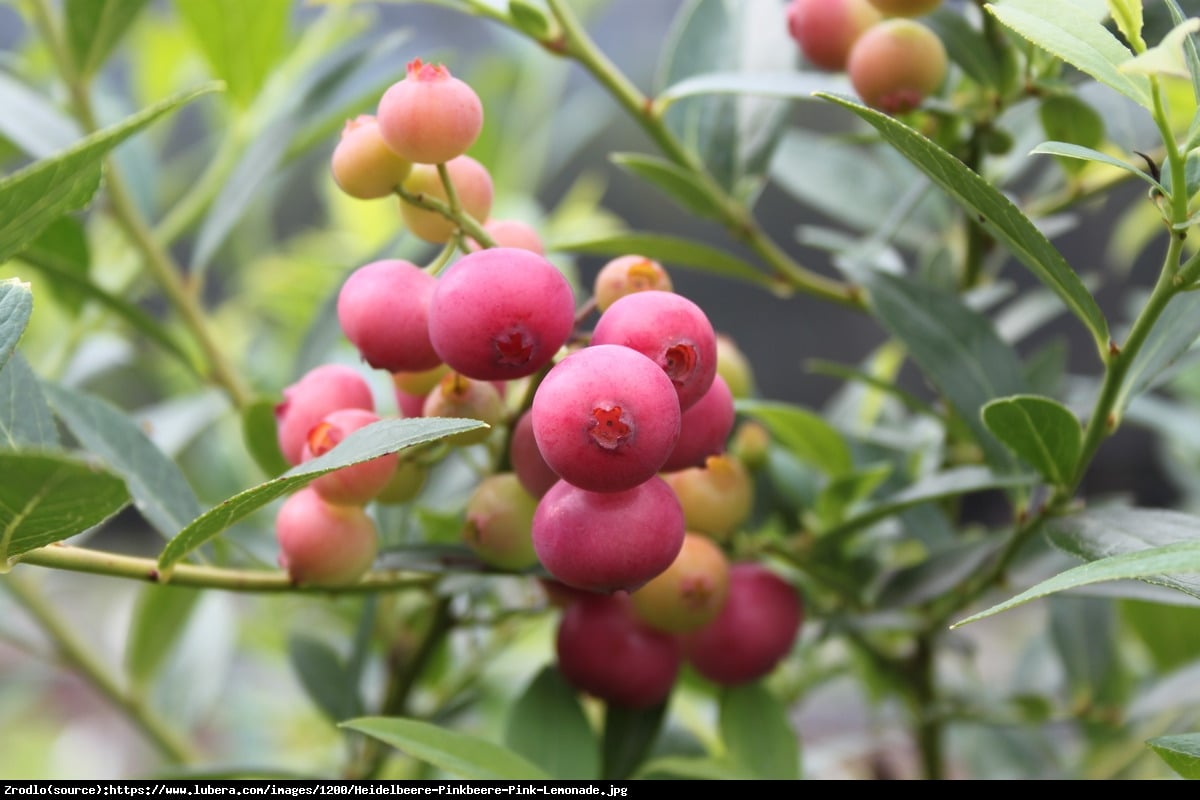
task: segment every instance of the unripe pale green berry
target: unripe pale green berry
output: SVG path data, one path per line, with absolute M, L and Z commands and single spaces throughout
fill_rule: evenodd
M 792 0 L 787 9 L 787 20 L 789 32 L 798 45 L 805 59 L 816 67 L 831 71 L 844 71 L 850 49 L 862 33 L 882 19 L 880 11 L 867 0 Z
M 490 382 L 471 379 L 457 373 L 448 373 L 434 388 L 425 399 L 422 415 L 426 417 L 444 417 L 478 419 L 493 427 L 502 423 L 506 412 L 504 402 L 497 388 Z M 485 442 L 491 433 L 491 428 L 481 428 L 449 436 L 445 441 L 461 447 Z
M 708 457 L 704 467 L 695 467 L 663 474 L 663 478 L 672 488 L 680 502 L 688 530 L 703 533 L 724 542 L 748 520 L 753 510 L 754 493 L 752 480 L 745 466 L 737 459 L 727 454 Z
M 408 371 L 394 372 L 392 376 L 394 385 L 397 390 L 415 396 L 424 397 L 432 390 L 443 377 L 451 371 L 449 366 L 443 363 L 432 368 L 420 371 Z
M 346 122 L 331 158 L 331 170 L 336 183 L 347 195 L 360 199 L 375 199 L 390 196 L 411 172 L 412 163 L 395 154 L 386 144 L 380 134 L 376 119 L 369 115 L 361 115 Z
M 375 498 L 378 503 L 390 505 L 398 505 L 408 502 L 417 496 L 425 484 L 429 470 L 427 466 L 409 459 L 401 458 L 391 479 Z
M 625 255 L 611 260 L 604 265 L 597 274 L 594 283 L 594 296 L 598 310 L 602 312 L 623 296 L 637 292 L 650 290 L 673 291 L 669 275 L 659 262 L 639 255 Z
M 537 501 L 522 487 L 514 473 L 495 473 L 483 479 L 471 494 L 466 506 L 466 520 L 463 532 L 464 541 L 486 563 L 503 570 L 523 570 L 537 564 L 537 557 L 533 547 L 531 532 Z
M 478 222 L 484 223 L 490 214 L 494 192 L 491 176 L 482 164 L 469 156 L 460 156 L 447 162 L 446 167 L 463 210 Z M 416 237 L 431 243 L 442 244 L 449 240 L 455 230 L 455 224 L 436 211 L 421 208 L 401 200 L 400 209 L 403 222 Z M 436 166 L 428 164 L 416 164 L 403 184 L 404 189 L 412 194 L 432 197 L 447 203 L 447 194 Z
M 918 106 L 942 85 L 948 71 L 948 57 L 944 46 L 938 36 L 928 27 L 907 18 L 887 19 L 868 30 L 858 39 L 850 53 L 847 69 L 852 85 L 865 104 L 893 115 L 910 111 Z
M 478 137 L 483 125 L 483 109 L 479 97 L 469 85 L 451 75 L 444 65 L 427 64 L 416 58 L 407 65 L 407 77 L 389 87 L 380 100 L 377 113 L 381 135 L 388 147 L 401 157 L 413 163 L 434 164 L 446 162 L 463 154 Z
M 312 487 L 305 487 L 292 495 L 281 505 L 276 518 L 276 535 L 280 549 L 279 562 L 295 583 L 325 586 L 347 585 L 356 582 L 371 566 L 377 553 L 377 533 L 374 523 L 361 506 L 329 504 Z
M 723 377 L 734 398 L 747 398 L 753 396 L 755 384 L 753 369 L 748 359 L 729 335 L 717 333 L 717 373 Z
M 729 445 L 729 452 L 744 464 L 751 471 L 756 471 L 766 466 L 771 438 L 767 429 L 759 422 L 752 420 L 746 420 L 737 426 L 734 432 Z
M 708 537 L 694 533 L 686 533 L 681 550 L 670 567 L 631 594 L 634 607 L 639 617 L 656 629 L 672 633 L 683 633 L 695 630 L 711 622 L 721 610 L 729 590 L 729 563 L 723 551 Z
M 890 17 L 916 17 L 932 12 L 942 4 L 942 0 L 869 0 L 870 3 L 884 15 Z

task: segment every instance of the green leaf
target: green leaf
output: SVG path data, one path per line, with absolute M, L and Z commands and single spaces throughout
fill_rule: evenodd
M 978 83 L 998 89 L 1003 81 L 1004 73 L 994 49 L 982 32 L 973 27 L 963 14 L 957 10 L 942 6 L 921 21 L 934 31 L 943 42 L 950 60 L 962 68 L 965 73 Z
M 1039 106 L 1039 115 L 1042 126 L 1048 139 L 1065 142 L 1084 148 L 1095 148 L 1104 142 L 1105 130 L 1103 119 L 1090 105 L 1074 95 L 1066 94 L 1054 94 L 1043 99 Z M 1087 165 L 1077 159 L 1069 158 L 1061 163 L 1070 172 L 1077 172 Z
M 100 183 L 102 158 L 112 149 L 156 120 L 201 96 L 217 90 L 219 85 L 211 84 L 180 94 L 149 107 L 118 123 L 90 135 L 54 157 L 38 161 L 0 180 L 0 262 L 6 261 L 18 253 L 50 224 L 67 213 L 81 209 L 89 203 Z
M 820 469 L 832 477 L 847 475 L 853 468 L 852 454 L 844 437 L 819 415 L 796 406 L 782 403 L 744 399 L 734 401 L 738 413 L 753 417 L 766 426 L 778 443 L 804 461 Z
M 1003 24 L 1021 36 L 1100 82 L 1123 94 L 1145 108 L 1154 110 L 1148 80 L 1143 76 L 1124 74 L 1119 67 L 1134 56 L 1102 23 L 1072 3 L 1041 0 L 1006 0 L 1002 4 L 990 3 L 985 8 Z
M 301 634 L 289 636 L 287 644 L 288 657 L 306 693 L 329 719 L 335 723 L 361 715 L 363 703 L 357 689 L 357 681 L 353 680 L 342 660 L 329 644 L 314 637 Z
M 137 509 L 153 527 L 166 537 L 171 538 L 202 513 L 202 507 L 179 467 L 159 450 L 134 420 L 107 401 L 53 384 L 46 384 L 45 390 L 56 413 L 79 442 L 103 461 L 109 469 L 123 478 Z
M 193 520 L 170 541 L 159 556 L 160 569 L 167 570 L 188 554 L 244 517 L 280 497 L 302 487 L 321 475 L 336 469 L 451 435 L 483 427 L 484 423 L 474 419 L 432 418 L 382 420 L 354 431 L 328 453 L 294 467 L 283 475 L 233 496 Z
M 1031 465 L 1050 483 L 1057 486 L 1069 486 L 1081 453 L 1082 427 L 1075 415 L 1055 400 L 1034 395 L 1024 395 L 993 400 L 982 408 L 982 417 L 988 428 L 998 439 Z
M 605 704 L 602 750 L 602 777 L 611 780 L 623 780 L 632 775 L 645 760 L 661 731 L 666 711 L 666 703 L 646 709 L 629 709 L 609 704 Z
M 0 281 L 0 369 L 3 368 L 14 351 L 27 325 L 32 312 L 32 292 L 29 284 L 16 278 L 10 278 Z
M 1187 352 L 1200 335 L 1200 292 L 1191 291 L 1177 294 L 1170 300 L 1135 357 L 1125 376 L 1114 409 L 1118 414 L 1124 410 L 1132 399 L 1155 386 L 1158 378 L 1182 356 Z
M 1166 674 L 1195 662 L 1200 656 L 1200 637 L 1195 637 L 1194 632 L 1200 629 L 1200 606 L 1170 606 L 1154 600 L 1123 599 L 1120 604 L 1120 613 L 1125 625 L 1143 645 L 1160 674 Z
M 23 449 L 56 449 L 59 443 L 58 431 L 42 390 L 40 381 L 19 351 L 13 353 L 0 372 L 0 449 L 18 450 Z
M 1130 164 L 1105 153 L 1086 147 L 1064 142 L 1049 141 L 1041 144 L 1031 150 L 1031 154 L 1047 154 L 1064 158 L 1096 162 L 1105 164 L 1126 171 L 1146 182 L 1152 186 L 1162 190 L 1162 185 L 1149 174 Z
M 871 495 L 892 474 L 893 464 L 886 462 L 882 462 L 838 477 L 828 482 L 818 495 L 814 511 L 827 527 L 843 521 L 846 511 Z
M 0 474 L 5 477 L 0 483 L 0 570 L 8 559 L 80 533 L 106 520 L 126 505 L 129 496 L 122 481 L 118 477 L 64 455 L 0 452 Z
M 867 283 L 871 304 L 883 326 L 906 347 L 912 358 L 945 397 L 981 447 L 989 464 L 1003 472 L 1013 468 L 1013 457 L 988 432 L 980 416 L 981 407 L 994 398 L 1026 393 L 1026 389 L 1018 358 L 1012 348 L 1001 340 L 988 318 L 966 306 L 955 293 L 904 277 L 872 272 Z
M 284 50 L 287 28 L 293 4 L 290 0 L 175 0 L 175 5 L 181 17 L 197 39 L 215 76 L 225 81 L 234 100 L 242 106 L 248 106 L 256 96 L 275 63 Z
M 1160 44 L 1141 53 L 1131 60 L 1121 65 L 1121 71 L 1130 74 L 1176 77 L 1186 79 L 1190 77 L 1190 68 L 1185 55 L 1185 42 L 1190 41 L 1190 36 L 1200 30 L 1200 19 L 1192 18 L 1179 24 L 1166 35 Z
M 633 153 L 615 153 L 610 155 L 610 160 L 627 171 L 654 185 L 666 194 L 682 208 L 700 217 L 713 219 L 720 218 L 720 209 L 713 203 L 700 180 L 691 172 L 661 158 Z
M 129 638 L 125 650 L 125 665 L 132 684 L 144 691 L 149 687 L 171 651 L 181 638 L 196 602 L 202 596 L 200 591 L 188 588 L 151 584 L 141 587 L 130 626 Z
M 1157 737 L 1146 742 L 1164 762 L 1183 778 L 1191 780 L 1200 780 L 1200 733 L 1192 733 Z
M 664 756 L 652 760 L 643 765 L 635 777 L 650 779 L 658 778 L 704 780 L 750 780 L 755 777 L 748 774 L 738 765 L 729 760 L 720 760 L 710 757 Z
M 692 240 L 648 233 L 618 233 L 600 238 L 581 241 L 552 243 L 548 250 L 599 255 L 617 256 L 634 253 L 668 264 L 690 267 L 707 273 L 755 284 L 772 290 L 776 284 L 766 275 L 746 262 L 732 255 Z
M 268 476 L 275 477 L 286 471 L 290 466 L 280 450 L 277 425 L 274 411 L 277 401 L 269 398 L 260 398 L 248 405 L 242 412 L 242 425 L 243 439 L 249 452 L 259 466 Z
M 848 99 L 823 95 L 827 99 L 852 111 L 878 130 L 883 138 L 895 147 L 954 199 L 981 219 L 987 230 L 1009 248 L 1013 254 L 1060 297 L 1071 311 L 1082 320 L 1094 336 L 1099 351 L 1102 355 L 1108 346 L 1108 326 L 1095 300 L 1061 254 L 1025 215 L 998 190 L 952 155 L 915 131 L 887 115 Z
M 411 719 L 367 717 L 342 723 L 342 727 L 366 734 L 455 776 L 476 780 L 549 780 L 550 776 L 521 756 L 488 740 L 445 729 L 432 724 Z
M 720 702 L 719 725 L 722 740 L 731 757 L 756 779 L 775 780 L 797 780 L 800 776 L 800 743 L 788 717 L 786 705 L 758 681 L 723 689 Z
M 524 0 L 509 0 L 508 7 L 509 13 L 516 27 L 531 38 L 540 39 L 547 35 L 550 30 L 550 23 L 542 9 Z
M 576 691 L 552 665 L 542 669 L 513 705 L 510 711 L 505 736 L 505 745 L 544 769 L 555 779 L 570 780 L 590 780 L 598 778 L 600 769 L 598 740 L 585 715 Z
M 1102 706 L 1119 704 L 1122 699 L 1119 695 L 1121 680 L 1120 658 L 1116 647 L 1117 619 L 1114 606 L 1107 598 L 1058 595 L 1048 601 L 1050 638 L 1064 672 L 1065 681 L 1071 702 L 1093 702 Z
M 85 78 L 96 73 L 149 0 L 66 0 L 64 12 L 67 42 L 76 68 Z
M 777 73 L 794 69 L 798 52 L 781 21 L 781 10 L 776 0 L 691 0 L 682 6 L 663 45 L 657 84 L 660 90 L 697 75 L 714 72 Z M 761 189 L 770 159 L 787 121 L 788 101 L 769 97 L 721 94 L 688 97 L 673 104 L 662 117 L 666 125 L 689 149 L 695 152 L 717 182 L 735 197 L 749 199 Z
M 1131 47 L 1140 42 L 1143 25 L 1143 0 L 1107 0 L 1109 11 L 1118 28 Z
M 1187 37 L 1184 43 L 1184 50 L 1190 74 L 1194 95 L 1197 101 L 1200 101 L 1200 52 L 1193 37 Z M 1166 0 L 1165 4 L 1168 8 L 1174 24 L 1178 25 L 1184 22 L 1187 18 L 1177 0 Z M 1192 127 L 1196 125 L 1194 119 Z
M 682 98 L 708 94 L 748 94 L 796 100 L 810 100 L 815 92 L 849 93 L 853 90 L 845 75 L 806 71 L 766 72 L 733 72 L 700 73 L 684 79 L 662 90 L 654 100 L 659 109 L 665 109 Z
M 90 265 L 90 256 L 85 229 L 78 219 L 68 216 L 64 216 L 56 220 L 44 229 L 40 235 L 26 246 L 20 256 L 21 260 L 47 274 L 67 274 L 67 280 L 50 280 L 48 284 L 50 292 L 72 313 L 77 314 L 88 294 L 77 285 L 87 282 Z
M 883 610 L 909 608 L 944 596 L 979 571 L 998 550 L 1003 543 L 999 536 L 973 541 L 952 541 L 920 563 L 897 570 L 885 578 L 873 606 Z

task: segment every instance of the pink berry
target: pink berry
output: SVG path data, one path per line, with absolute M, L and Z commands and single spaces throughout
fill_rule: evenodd
M 851 47 L 863 32 L 882 19 L 882 13 L 867 0 L 792 0 L 786 9 L 788 29 L 807 61 L 824 70 L 844 71 Z
M 546 462 L 538 448 L 533 429 L 532 409 L 523 413 L 514 426 L 510 437 L 509 450 L 509 459 L 516 475 L 521 484 L 533 497 L 540 498 L 559 480 L 559 476 Z
M 728 596 L 719 615 L 706 626 L 684 637 L 685 656 L 701 675 L 720 685 L 733 685 L 752 681 L 767 675 L 791 650 L 803 622 L 803 607 L 801 597 L 797 590 L 770 570 L 753 561 L 731 566 Z
M 548 465 L 567 482 L 593 492 L 615 492 L 631 489 L 658 473 L 678 441 L 680 426 L 679 404 L 674 387 L 658 365 L 637 351 L 615 345 L 592 345 L 567 356 L 549 371 L 536 391 L 532 405 L 534 435 L 539 450 Z
M 411 170 L 412 164 L 394 153 L 386 144 L 380 134 L 376 119 L 369 115 L 361 115 L 346 123 L 331 158 L 331 170 L 336 183 L 347 195 L 360 199 L 375 199 L 389 196 L 400 186 Z
M 539 255 L 545 254 L 544 246 L 538 233 L 532 226 L 517 220 L 501 220 L 491 219 L 483 225 L 484 229 L 493 239 L 496 247 L 513 247 L 528 250 Z M 472 239 L 469 243 L 473 249 L 483 249 Z
M 930 28 L 910 19 L 899 17 L 886 20 L 870 28 L 856 41 L 849 55 L 847 71 L 854 88 L 864 103 L 892 115 L 908 112 L 916 108 L 944 82 L 948 68 L 948 55 L 940 39 Z
M 281 506 L 276 517 L 276 535 L 280 550 L 279 562 L 295 583 L 328 586 L 346 585 L 357 581 L 371 566 L 377 553 L 377 533 L 374 523 L 361 506 L 328 504 L 310 486 L 293 493 Z
M 473 158 L 463 155 L 446 162 L 446 168 L 464 212 L 478 222 L 483 223 L 490 214 L 494 193 L 493 182 L 487 169 Z M 440 213 L 400 200 L 400 211 L 402 219 L 412 234 L 427 242 L 438 244 L 446 243 L 456 231 L 456 225 Z M 417 164 L 402 185 L 405 190 L 414 195 L 431 197 L 446 203 L 449 197 L 435 165 Z
M 568 338 L 574 326 L 574 298 L 569 282 L 548 260 L 529 251 L 515 248 L 494 248 L 467 254 L 441 274 L 429 307 L 430 336 L 434 349 L 447 364 L 464 375 L 483 380 L 510 380 L 530 375 L 549 362 Z
M 406 77 L 386 90 L 379 103 L 377 114 L 380 132 L 387 145 L 399 156 L 413 163 L 434 164 L 446 162 L 465 153 L 478 137 L 483 125 L 483 108 L 479 97 L 469 85 L 451 75 L 443 65 L 427 64 L 417 59 L 408 64 Z
M 718 373 L 710 388 L 698 402 L 682 413 L 680 435 L 675 447 L 661 469 L 667 473 L 689 467 L 703 466 L 707 457 L 724 452 L 735 420 L 735 412 L 733 396 L 725 380 Z
M 676 638 L 648 627 L 633 614 L 628 597 L 595 595 L 578 599 L 564 610 L 556 636 L 556 649 L 559 671 L 568 682 L 580 690 L 614 705 L 630 708 L 649 708 L 665 702 L 673 689 L 681 663 L 680 648 Z
M 634 488 L 620 492 L 588 492 L 561 480 L 540 499 L 533 521 L 532 535 L 535 551 L 546 570 L 559 581 L 573 587 L 598 592 L 633 591 L 668 568 L 681 550 L 685 531 L 682 511 L 674 493 L 661 478 L 653 477 Z
M 374 399 L 370 387 L 364 378 L 351 367 L 338 364 L 328 364 L 313 368 L 297 382 L 283 389 L 283 399 L 275 408 L 280 448 L 286 460 L 293 465 L 300 463 L 304 444 L 311 428 L 322 420 L 329 413 L 346 408 L 374 409 Z
M 624 255 L 611 260 L 601 267 L 594 281 L 594 295 L 598 309 L 603 312 L 619 298 L 632 293 L 651 290 L 672 291 L 672 283 L 668 274 L 659 262 L 639 255 Z
M 673 384 L 678 394 L 680 409 L 685 410 L 696 403 L 710 387 L 716 374 L 717 358 L 716 334 L 708 318 L 696 304 L 680 295 L 669 292 L 650 290 L 627 295 L 619 299 L 602 314 L 596 324 L 591 341 L 592 345 L 608 344 L 625 346 L 640 352 L 658 364 Z
M 429 301 L 436 286 L 436 279 L 414 264 L 403 260 L 381 260 L 360 267 L 349 276 L 341 288 L 337 303 L 337 314 L 342 331 L 371 367 L 392 372 L 415 372 L 431 369 L 443 363 L 430 343 L 427 319 Z
M 399 458 L 398 453 L 390 453 L 371 460 L 344 467 L 316 478 L 310 485 L 326 502 L 336 504 L 362 505 L 372 500 L 387 487 L 396 471 Z M 332 412 L 311 428 L 306 438 L 301 457 L 304 462 L 325 454 L 335 447 L 353 431 L 378 421 L 379 417 L 374 412 L 363 409 L 350 408 Z

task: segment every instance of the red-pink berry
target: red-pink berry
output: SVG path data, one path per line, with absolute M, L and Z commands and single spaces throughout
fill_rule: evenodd
M 510 435 L 509 450 L 509 460 L 520 483 L 533 497 L 540 498 L 559 480 L 559 476 L 546 462 L 538 448 L 533 429 L 532 410 L 527 410 L 517 420 Z
M 548 572 L 559 581 L 573 587 L 598 592 L 633 591 L 668 568 L 680 551 L 685 533 L 683 513 L 675 494 L 661 478 L 654 477 L 633 488 L 620 492 L 589 492 L 560 480 L 540 500 L 533 520 L 532 537 L 537 556 Z
M 868 28 L 882 20 L 883 16 L 868 0 L 790 0 L 786 13 L 789 33 L 796 42 L 807 61 L 822 69 L 840 72 L 845 69 L 849 52 L 854 43 Z
M 300 463 L 304 444 L 311 428 L 322 420 L 329 413 L 346 408 L 374 409 L 374 398 L 368 382 L 352 367 L 338 364 L 327 364 L 312 369 L 296 382 L 283 390 L 283 399 L 275 408 L 279 445 L 286 460 L 293 465 Z
M 717 358 L 716 335 L 711 323 L 700 307 L 683 296 L 670 292 L 653 290 L 633 293 L 617 299 L 598 319 L 591 340 L 592 345 L 608 344 L 625 346 L 640 352 L 658 364 L 673 384 L 678 394 L 680 408 L 685 410 L 697 402 L 708 390 L 716 374 Z
M 345 123 L 340 139 L 331 156 L 331 170 L 336 183 L 347 195 L 360 199 L 375 199 L 390 196 L 411 172 L 412 164 L 394 153 L 385 143 L 380 133 L 376 119 L 369 115 L 361 115 Z
M 638 351 L 615 345 L 592 345 L 567 356 L 549 371 L 536 391 L 532 405 L 534 435 L 539 450 L 548 465 L 566 482 L 594 492 L 614 492 L 633 488 L 659 472 L 678 440 L 681 416 L 675 388 L 660 368 Z
M 476 92 L 464 82 L 452 76 L 446 66 L 424 63 L 418 58 L 408 64 L 406 77 L 386 90 L 379 103 L 377 113 L 380 131 L 385 142 L 397 155 L 413 163 L 434 164 L 446 162 L 465 153 L 478 137 L 483 125 L 483 106 Z
M 371 566 L 377 553 L 377 532 L 374 523 L 361 506 L 329 504 L 314 489 L 306 486 L 286 499 L 276 515 L 276 537 L 280 549 L 279 562 L 294 583 L 327 586 L 345 585 L 357 581 Z
M 442 359 L 456 371 L 473 378 L 485 380 L 510 380 L 531 375 L 551 360 L 570 335 L 574 324 L 574 298 L 569 282 L 547 259 L 519 248 L 494 248 L 466 254 L 442 273 L 429 305 L 429 326 L 432 345 Z
M 388 486 L 396 471 L 399 457 L 397 453 L 390 453 L 371 460 L 341 468 L 314 479 L 310 485 L 326 502 L 337 504 L 363 505 L 373 499 Z M 332 412 L 309 430 L 301 455 L 302 462 L 321 456 L 333 449 L 352 432 L 380 420 L 378 415 L 369 410 L 350 408 Z
M 944 82 L 948 68 L 948 55 L 940 38 L 929 28 L 911 19 L 896 17 L 884 21 L 868 29 L 855 43 L 849 54 L 847 72 L 854 88 L 864 103 L 892 115 L 904 113 L 915 109 Z
M 371 367 L 392 372 L 414 372 L 432 369 L 442 363 L 430 341 L 428 327 L 428 305 L 436 285 L 436 279 L 411 262 L 395 259 L 371 262 L 355 270 L 344 283 L 338 296 L 337 309 L 339 323 L 345 335 Z
M 496 247 L 513 247 L 528 250 L 539 255 L 545 255 L 545 248 L 539 235 L 533 227 L 518 220 L 504 220 L 490 219 L 483 225 L 485 231 L 492 237 Z M 473 249 L 482 249 L 477 241 L 472 239 L 469 243 Z
M 703 466 L 707 457 L 724 452 L 735 421 L 735 410 L 733 396 L 726 381 L 718 373 L 709 389 L 699 401 L 682 413 L 680 433 L 677 443 L 661 469 L 666 473 L 686 468 Z

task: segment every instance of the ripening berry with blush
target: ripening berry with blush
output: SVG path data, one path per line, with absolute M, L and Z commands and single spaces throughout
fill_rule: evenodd
M 388 505 L 398 505 L 406 503 L 415 498 L 424 486 L 428 476 L 429 469 L 425 464 L 401 456 L 391 479 L 375 498 L 376 502 Z
M 485 230 L 493 239 L 496 247 L 509 247 L 523 249 L 541 255 L 545 255 L 545 249 L 540 236 L 532 226 L 519 220 L 504 220 L 490 219 L 483 226 Z M 468 242 L 472 249 L 482 249 L 476 240 L 472 239 Z
M 436 278 L 411 262 L 395 259 L 372 262 L 356 269 L 344 282 L 337 299 L 337 314 L 341 330 L 371 367 L 392 372 L 416 372 L 432 369 L 443 363 L 430 342 L 428 327 L 428 304 L 436 285 Z
M 518 571 L 534 566 L 537 562 L 531 538 L 532 522 L 538 501 L 522 487 L 515 474 L 507 472 L 488 475 L 474 489 L 466 504 L 465 523 L 462 534 L 465 542 L 484 562 L 499 569 Z
M 885 16 L 892 17 L 916 17 L 932 12 L 942 4 L 942 0 L 868 0 L 872 5 Z
M 672 488 L 679 500 L 684 513 L 688 530 L 704 533 L 720 541 L 726 541 L 748 521 L 753 510 L 754 496 L 753 481 L 746 467 L 739 459 L 727 454 L 708 456 L 703 467 L 692 467 L 674 472 L 663 473 L 663 478 Z
M 445 66 L 415 59 L 408 64 L 405 78 L 395 83 L 385 91 L 378 105 L 377 116 L 380 132 L 388 147 L 399 156 L 413 163 L 432 164 L 447 162 L 465 153 L 478 137 L 483 126 L 483 108 L 479 97 L 468 84 L 452 76 Z
M 594 281 L 594 295 L 597 307 L 602 312 L 623 296 L 642 291 L 655 290 L 671 292 L 673 288 L 669 275 L 659 262 L 636 254 L 632 254 L 615 258 L 606 263 L 599 271 Z
M 767 466 L 771 441 L 771 436 L 768 430 L 760 423 L 754 420 L 746 420 L 737 426 L 729 442 L 729 453 L 742 462 L 751 473 Z
M 563 479 L 576 486 L 595 492 L 616 492 L 634 488 L 659 472 L 679 438 L 681 416 L 675 388 L 657 364 L 635 350 L 617 345 L 593 345 L 574 352 L 552 367 L 536 390 L 532 405 L 532 424 L 538 449 L 548 465 Z
M 747 357 L 728 334 L 717 333 L 717 374 L 724 378 L 734 398 L 747 398 L 753 396 L 755 389 L 755 382 L 752 365 Z
M 314 479 L 310 485 L 326 502 L 337 504 L 363 505 L 376 497 L 390 482 L 396 471 L 399 458 L 398 453 L 389 453 L 370 460 L 340 468 Z M 301 455 L 302 463 L 321 456 L 333 449 L 352 432 L 381 419 L 372 411 L 350 408 L 331 412 L 309 430 Z
M 619 594 L 582 597 L 564 610 L 556 635 L 556 652 L 558 669 L 567 682 L 579 690 L 615 706 L 637 709 L 654 707 L 667 701 L 675 684 L 682 661 L 678 638 L 653 629 L 639 620 L 632 610 L 628 597 Z
M 502 423 L 506 413 L 504 402 L 497 388 L 490 382 L 471 379 L 457 373 L 448 373 L 426 397 L 422 409 L 422 417 L 464 418 L 480 420 L 493 427 Z M 459 446 L 467 446 L 484 442 L 490 436 L 491 428 L 480 428 L 448 436 L 446 442 Z
M 337 364 L 327 364 L 312 369 L 296 382 L 283 389 L 282 401 L 275 406 L 278 439 L 281 451 L 288 463 L 295 465 L 300 463 L 303 449 L 309 430 L 331 412 L 346 408 L 375 409 L 374 400 L 370 385 L 353 367 Z
M 335 181 L 341 190 L 351 197 L 362 199 L 375 199 L 390 196 L 411 172 L 412 163 L 400 157 L 387 146 L 380 133 L 376 118 L 369 115 L 361 115 L 346 122 L 339 141 L 331 155 L 331 170 Z
M 476 160 L 466 155 L 452 159 L 445 165 L 463 211 L 477 222 L 483 223 L 489 217 L 494 195 L 493 181 L 486 167 Z M 456 230 L 456 224 L 438 212 L 409 203 L 400 199 L 401 218 L 412 234 L 429 243 L 442 244 L 448 241 Z M 416 164 L 401 186 L 412 195 L 431 197 L 447 204 L 448 196 L 436 166 L 428 164 Z
M 698 401 L 710 388 L 717 370 L 717 349 L 715 332 L 706 314 L 693 301 L 672 292 L 650 290 L 627 295 L 614 302 L 598 319 L 591 340 L 592 345 L 620 345 L 640 352 L 656 363 L 672 382 L 678 395 L 681 410 L 686 410 Z
M 354 583 L 370 568 L 377 554 L 378 538 L 375 524 L 361 506 L 329 504 L 312 487 L 305 487 L 287 498 L 278 510 L 275 522 L 277 541 L 280 549 L 279 563 L 295 584 L 330 586 L 348 585 Z
M 533 521 L 532 534 L 535 551 L 543 566 L 554 578 L 572 587 L 598 592 L 633 591 L 667 569 L 679 553 L 685 534 L 683 514 L 676 496 L 661 478 L 653 477 L 634 488 L 619 492 L 589 492 L 560 480 L 540 499 Z
M 540 498 L 559 480 L 559 476 L 546 462 L 537 446 L 533 426 L 533 410 L 526 410 L 517 420 L 510 435 L 509 448 L 509 460 L 520 483 L 533 497 Z
M 745 683 L 767 676 L 791 650 L 803 623 L 803 605 L 801 595 L 793 586 L 767 568 L 755 562 L 733 564 L 730 570 L 728 595 L 720 613 L 704 627 L 683 636 L 684 657 L 707 679 L 725 687 Z
M 712 621 L 723 607 L 729 590 L 729 562 L 723 551 L 708 537 L 694 533 L 687 533 L 678 556 L 668 569 L 631 594 L 635 610 L 641 619 L 656 629 L 671 633 L 684 633 L 696 630 Z
M 864 103 L 891 115 L 901 114 L 915 109 L 944 83 L 948 68 L 947 52 L 939 37 L 928 27 L 907 18 L 892 18 L 884 21 L 868 30 L 858 39 L 850 53 L 847 69 L 852 85 Z
M 492 248 L 467 254 L 449 266 L 440 276 L 429 306 L 430 341 L 441 358 L 456 371 L 476 379 L 505 381 L 529 376 L 551 361 L 573 330 L 575 304 L 572 290 L 564 275 L 545 258 L 519 248 Z
M 851 47 L 865 30 L 882 20 L 883 14 L 868 0 L 791 0 L 786 11 L 788 30 L 806 60 L 818 68 L 835 72 L 844 70 Z
M 726 382 L 718 373 L 709 389 L 699 401 L 682 413 L 679 439 L 661 470 L 665 473 L 703 465 L 708 457 L 725 452 L 728 438 L 733 428 L 735 417 L 734 398 Z

